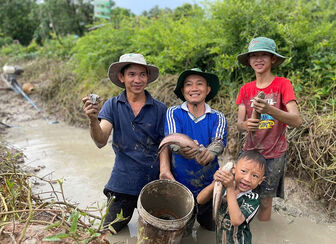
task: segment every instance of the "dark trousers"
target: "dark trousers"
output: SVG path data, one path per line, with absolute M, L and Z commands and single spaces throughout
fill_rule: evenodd
M 107 214 L 104 220 L 103 226 L 105 227 L 108 225 L 117 218 L 117 215 L 121 213 L 121 210 L 124 218 L 128 218 L 125 220 L 119 221 L 113 224 L 112 225 L 112 226 L 116 232 L 118 232 L 129 223 L 132 217 L 134 210 L 137 206 L 137 202 L 138 196 L 136 196 L 120 193 L 110 191 L 106 189 L 104 189 L 104 194 L 107 196 L 108 200 L 107 200 L 109 205 L 108 207 Z
M 215 231 L 215 222 L 212 217 L 212 199 L 205 204 L 201 205 L 196 203 L 196 198 L 195 200 L 195 205 L 192 217 L 191 218 L 188 222 L 186 226 L 186 230 L 185 231 L 184 236 L 189 236 L 192 232 L 192 228 L 196 218 L 201 227 L 202 227 L 210 231 Z

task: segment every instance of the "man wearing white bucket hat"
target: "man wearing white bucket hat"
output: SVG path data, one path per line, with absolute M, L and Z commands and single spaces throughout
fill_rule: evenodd
M 131 218 L 134 210 L 137 204 L 137 199 L 143 186 L 151 181 L 159 178 L 159 164 L 157 152 L 159 144 L 164 136 L 164 122 L 166 106 L 152 97 L 145 89 L 148 84 L 156 80 L 159 74 L 159 69 L 155 66 L 147 64 L 143 55 L 134 53 L 129 53 L 121 56 L 119 61 L 111 64 L 108 71 L 108 78 L 116 85 L 125 89 L 119 96 L 113 97 L 106 101 L 98 114 L 98 104 L 94 102 L 88 97 L 83 98 L 84 110 L 90 120 L 90 130 L 91 136 L 97 147 L 101 148 L 105 146 L 113 128 L 113 137 L 112 146 L 115 153 L 115 163 L 109 181 L 105 186 L 104 193 L 113 202 L 104 221 L 104 226 L 107 227 L 117 216 L 122 211 L 123 216 L 128 219 L 112 224 L 113 229 L 117 232 L 127 225 Z

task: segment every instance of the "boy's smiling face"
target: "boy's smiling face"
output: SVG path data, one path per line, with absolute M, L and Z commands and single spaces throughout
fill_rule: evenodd
M 231 170 L 235 175 L 235 179 L 234 179 L 236 187 L 236 190 L 239 190 L 239 192 L 244 192 L 255 189 L 265 178 L 264 176 L 265 168 L 255 161 L 244 158 L 242 158 L 233 166 L 235 167 Z
M 272 64 L 274 64 L 276 62 L 277 58 L 276 56 L 271 54 L 272 53 L 264 52 L 252 52 L 254 53 L 250 53 L 249 56 L 248 61 L 250 65 L 256 73 L 262 74 L 266 72 L 270 72 L 271 70 Z

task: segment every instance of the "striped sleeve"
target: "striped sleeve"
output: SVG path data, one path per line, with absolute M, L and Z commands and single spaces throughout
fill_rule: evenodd
M 224 114 L 218 111 L 216 111 L 217 118 L 212 135 L 213 139 L 221 139 L 224 145 L 225 146 L 226 146 L 227 138 L 227 122 L 225 117 Z
M 166 136 L 173 133 L 180 133 L 181 131 L 180 127 L 178 123 L 176 123 L 176 119 L 174 116 L 174 112 L 177 108 L 178 110 L 178 106 L 173 106 L 169 108 L 168 108 L 166 113 L 165 124 L 165 136 Z
M 255 215 L 257 212 L 259 207 L 260 201 L 259 195 L 256 193 L 251 192 L 246 195 L 246 200 L 240 207 L 241 210 L 244 216 L 247 223 L 249 223 Z

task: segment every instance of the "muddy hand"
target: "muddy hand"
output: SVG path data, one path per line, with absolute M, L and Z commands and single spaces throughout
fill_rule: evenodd
M 268 112 L 269 106 L 269 105 L 266 99 L 265 98 L 266 96 L 264 92 L 262 91 L 257 94 L 257 95 L 253 100 L 253 109 L 251 118 L 258 119 L 260 119 L 260 117 L 262 113 L 266 114 Z
M 221 182 L 226 188 L 231 187 L 233 187 L 234 181 L 234 175 L 229 171 L 225 171 L 220 169 L 218 170 L 217 170 L 214 176 L 214 180 Z
M 222 184 L 225 185 L 223 186 L 227 188 L 232 187 L 234 188 L 234 175 L 229 171 L 222 171 L 223 173 L 223 177 Z
M 267 114 L 269 109 L 269 105 L 266 99 L 257 98 L 257 96 L 254 100 L 253 106 L 255 110 L 256 111 L 260 114 Z
M 175 181 L 175 179 L 171 172 L 172 171 L 163 171 L 165 172 L 160 172 L 159 179 L 166 179 L 170 180 Z
M 91 121 L 99 119 L 98 118 L 98 103 L 92 103 L 89 96 L 87 96 L 82 99 L 83 105 L 83 110 L 89 118 Z
M 246 130 L 249 131 L 257 131 L 259 127 L 259 125 L 260 119 L 253 118 L 249 118 L 248 120 L 247 118 L 246 125 Z
M 199 149 L 199 146 L 188 136 L 184 134 L 180 133 L 172 133 L 165 137 L 161 142 L 158 149 L 158 153 L 160 154 L 165 148 L 166 147 L 173 144 L 175 145 L 174 149 L 174 153 L 180 154 L 180 155 L 184 156 L 183 153 L 182 148 L 188 155 L 193 153 L 192 152 Z
M 186 146 L 182 146 L 180 150 L 181 151 L 181 155 L 182 155 L 186 158 L 190 159 L 194 159 L 200 151 L 199 147 L 192 147 Z
M 215 155 L 210 151 L 202 145 L 201 144 L 201 149 L 199 153 L 195 156 L 195 161 L 200 164 L 204 166 L 206 165 L 215 159 Z
M 92 104 L 97 104 L 95 103 L 99 104 L 101 101 L 100 96 L 96 94 L 89 94 L 88 97 L 89 97 Z

